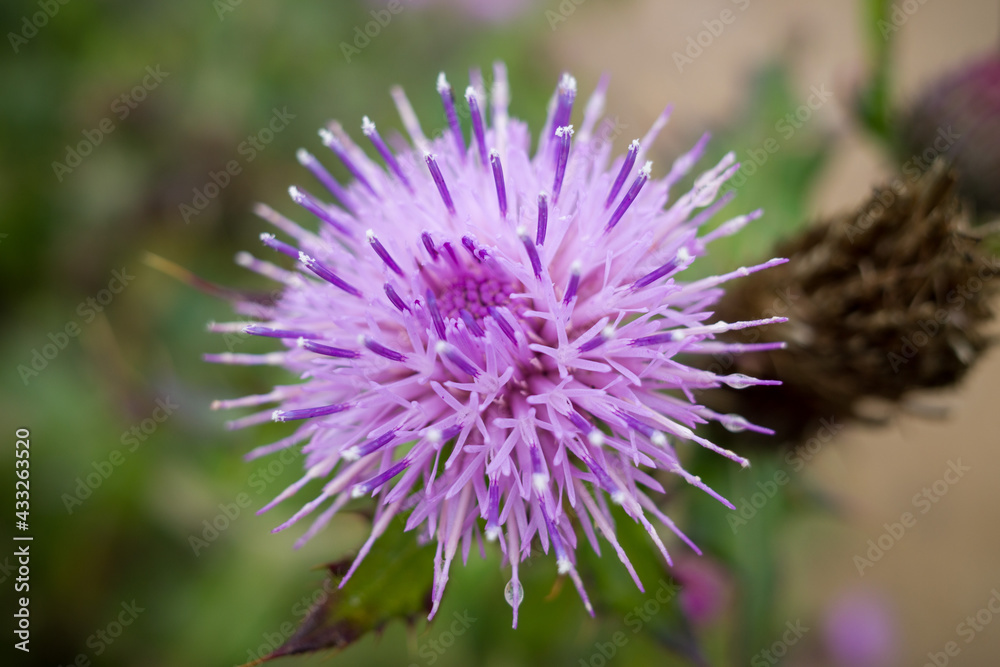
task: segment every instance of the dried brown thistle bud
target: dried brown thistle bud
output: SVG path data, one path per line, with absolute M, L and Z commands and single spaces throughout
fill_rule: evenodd
M 784 442 L 797 443 L 814 434 L 823 424 L 851 418 L 873 418 L 861 409 L 864 399 L 880 399 L 895 404 L 910 391 L 954 384 L 963 376 L 989 342 L 982 326 L 991 318 L 990 298 L 1000 283 L 1000 261 L 986 254 L 964 223 L 952 173 L 939 160 L 920 180 L 908 182 L 901 177 L 888 186 L 877 188 L 869 200 L 856 211 L 820 222 L 779 247 L 776 253 L 791 259 L 786 265 L 750 276 L 724 297 L 717 314 L 724 321 L 739 321 L 779 315 L 790 318 L 787 323 L 735 333 L 740 342 L 786 342 L 786 349 L 715 360 L 717 364 L 757 377 L 782 380 L 782 388 L 718 390 L 705 398 L 714 409 L 737 413 L 775 430 Z

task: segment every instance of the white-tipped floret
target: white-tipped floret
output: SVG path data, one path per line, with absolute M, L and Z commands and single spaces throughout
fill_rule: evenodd
M 314 157 L 307 151 L 303 148 L 299 148 L 296 152 L 296 157 L 298 161 L 301 165 L 306 166 L 311 163 L 315 161 Z
M 436 87 L 439 93 L 447 91 L 451 89 L 451 86 L 447 80 L 445 73 L 443 71 L 439 73 L 437 80 Z
M 284 422 L 284 411 L 280 410 L 275 410 L 272 414 L 272 421 L 277 422 Z
M 298 187 L 293 185 L 289 187 L 288 192 L 290 196 L 296 203 L 300 203 L 304 198 L 302 191 Z
M 573 569 L 572 564 L 567 558 L 561 558 L 557 560 L 557 571 L 559 575 L 569 573 Z
M 359 484 L 352 487 L 351 492 L 351 498 L 359 498 L 365 495 L 368 491 L 364 484 Z
M 435 352 L 440 355 L 444 354 L 448 349 L 448 343 L 443 340 L 438 340 L 435 345 Z
M 365 136 L 370 136 L 376 132 L 376 125 L 372 122 L 368 116 L 364 116 L 362 122 L 362 131 Z
M 587 437 L 589 444 L 595 447 L 602 447 L 605 443 L 606 439 L 604 433 L 597 429 L 594 429 L 588 433 Z
M 318 132 L 319 135 L 323 144 L 328 147 L 340 147 L 340 142 L 334 134 L 325 128 L 321 128 Z
M 549 481 L 549 477 L 547 473 L 537 472 L 532 474 L 532 484 L 536 491 L 543 492 L 548 487 Z
M 667 439 L 664 433 L 660 431 L 654 431 L 650 438 L 650 442 L 654 445 L 660 447 L 665 447 L 667 444 Z
M 488 542 L 493 542 L 497 540 L 499 536 L 499 528 L 491 526 L 486 528 L 485 533 L 485 537 Z
M 573 275 L 577 275 L 577 276 L 581 275 L 583 266 L 581 260 L 577 259 L 571 263 L 570 267 L 570 271 Z
M 375 234 L 373 230 L 369 228 L 365 233 L 366 237 L 366 240 L 369 242 L 373 241 L 375 237 Z
M 651 175 L 653 162 L 651 161 L 647 161 L 640 170 L 640 175 L 647 177 L 647 178 Z
M 437 444 L 441 442 L 443 437 L 443 433 L 439 428 L 432 428 L 427 429 L 424 435 L 425 439 L 430 443 Z
M 341 457 L 346 461 L 351 462 L 356 461 L 360 458 L 358 448 L 355 446 L 353 446 L 348 448 L 342 452 Z

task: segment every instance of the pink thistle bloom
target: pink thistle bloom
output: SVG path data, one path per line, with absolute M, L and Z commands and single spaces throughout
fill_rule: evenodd
M 866 589 L 854 589 L 840 594 L 827 609 L 823 623 L 824 642 L 833 663 L 839 667 L 887 667 L 897 663 L 899 644 L 897 636 L 897 618 L 886 599 L 874 591 Z
M 673 567 L 674 577 L 681 583 L 680 604 L 687 618 L 696 625 L 708 626 L 716 622 L 730 606 L 733 593 L 732 577 L 721 564 L 706 557 L 701 558 L 685 558 Z
M 449 125 L 433 139 L 426 136 L 401 89 L 391 91 L 413 147 L 397 136 L 387 142 L 367 117 L 361 129 L 381 163 L 352 141 L 337 122 L 320 131 L 322 142 L 355 178 L 341 186 L 312 154 L 300 150 L 299 160 L 340 203 L 334 204 L 292 186 L 291 198 L 320 221 L 318 233 L 307 231 L 265 205 L 256 211 L 289 239 L 263 234 L 264 244 L 297 262 L 294 272 L 240 252 L 239 263 L 285 285 L 274 305 L 237 303 L 238 312 L 261 319 L 244 331 L 280 340 L 283 350 L 262 355 L 224 353 L 206 356 L 212 362 L 283 365 L 303 380 L 264 395 L 216 402 L 215 407 L 280 406 L 230 422 L 236 428 L 271 420 L 300 424 L 291 436 L 250 453 L 252 458 L 304 443 L 306 474 L 263 508 L 262 512 L 302 490 L 311 480 L 324 480 L 321 491 L 275 531 L 319 511 L 300 543 L 315 535 L 353 497 L 372 496 L 378 505 L 371 531 L 344 583 L 397 514 L 437 546 L 430 618 L 438 610 L 456 554 L 466 561 L 473 542 L 497 541 L 512 575 L 506 594 L 516 616 L 523 595 L 517 569 L 536 543 L 574 583 L 589 613 L 594 613 L 575 565 L 579 530 L 598 553 L 601 534 L 642 589 L 629 559 L 616 539 L 608 499 L 644 527 L 669 564 L 670 557 L 652 521 L 657 521 L 696 549 L 654 502 L 664 489 L 652 473 L 666 470 L 733 507 L 680 465 L 677 450 L 695 443 L 747 467 L 747 460 L 695 434 L 693 428 L 712 419 L 732 430 L 762 429 L 735 415 L 720 415 L 694 403 L 693 391 L 727 385 L 738 388 L 767 383 L 740 374 L 720 375 L 684 365 L 677 356 L 773 349 L 773 344 L 733 344 L 714 340 L 722 332 L 779 321 L 713 322 L 711 309 L 726 281 L 780 263 L 780 259 L 693 282 L 677 280 L 713 239 L 735 232 L 761 213 L 742 214 L 699 236 L 699 229 L 732 198 L 716 198 L 720 187 L 738 168 L 732 153 L 696 178 L 693 189 L 671 202 L 670 190 L 701 158 L 707 135 L 658 179 L 644 154 L 670 116 L 668 107 L 645 136 L 609 164 L 613 126 L 599 123 L 608 81 L 601 80 L 575 129 L 571 122 L 577 84 L 568 74 L 561 77 L 533 156 L 526 124 L 509 117 L 506 69 L 497 63 L 489 103 L 478 71 L 464 94 L 472 137 L 463 135 L 453 89 L 442 73 L 437 84 Z M 239 331 L 245 323 L 213 325 L 216 331 Z

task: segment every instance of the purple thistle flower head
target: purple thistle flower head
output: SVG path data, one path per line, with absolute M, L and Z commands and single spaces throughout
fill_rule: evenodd
M 300 150 L 299 159 L 339 202 L 331 203 L 293 186 L 291 198 L 320 222 L 318 234 L 306 230 L 266 206 L 257 211 L 287 238 L 263 235 L 264 244 L 299 263 L 294 272 L 241 252 L 238 262 L 284 285 L 274 305 L 237 303 L 238 312 L 258 319 L 245 332 L 280 339 L 283 350 L 264 355 L 208 354 L 211 362 L 281 364 L 303 380 L 264 395 L 217 402 L 215 407 L 279 406 L 230 423 L 238 428 L 272 419 L 298 423 L 293 435 L 250 453 L 255 457 L 304 443 L 305 475 L 260 511 L 287 499 L 315 479 L 324 486 L 280 530 L 318 512 L 299 543 L 316 534 L 352 497 L 371 496 L 377 504 L 373 527 L 344 583 L 397 514 L 437 548 L 430 617 L 437 612 L 455 556 L 467 559 L 473 541 L 497 541 L 512 575 L 506 594 L 516 617 L 522 594 L 517 568 L 536 545 L 555 556 L 559 573 L 571 577 L 589 612 L 593 612 L 575 565 L 579 530 L 596 551 L 600 534 L 642 587 L 616 537 L 607 499 L 644 527 L 668 563 L 670 559 L 653 520 L 689 542 L 654 501 L 663 488 L 652 472 L 668 471 L 733 507 L 680 465 L 677 449 L 704 446 L 746 467 L 748 461 L 693 433 L 694 426 L 715 419 L 731 430 L 761 429 L 734 415 L 720 415 L 694 403 L 694 390 L 767 384 L 743 375 L 721 375 L 683 365 L 677 355 L 747 352 L 771 347 L 716 341 L 718 333 L 783 319 L 709 323 L 724 281 L 782 262 L 777 260 L 690 283 L 677 279 L 715 238 L 735 232 L 760 213 L 739 216 L 699 236 L 700 227 L 730 200 L 716 193 L 737 168 L 732 153 L 696 178 L 693 189 L 671 201 L 671 189 L 700 159 L 707 137 L 675 161 L 664 177 L 657 177 L 644 155 L 670 114 L 668 108 L 643 138 L 632 142 L 624 156 L 611 161 L 612 124 L 599 124 L 608 81 L 602 79 L 575 128 L 571 123 L 577 82 L 566 74 L 559 83 L 533 155 L 527 126 L 509 117 L 506 71 L 497 63 L 488 107 L 481 74 L 475 71 L 461 106 L 443 73 L 437 83 L 448 125 L 435 138 L 427 138 L 401 89 L 392 93 L 413 147 L 397 136 L 387 142 L 367 117 L 361 128 L 372 149 L 364 151 L 334 122 L 320 132 L 323 143 L 355 178 L 349 186 L 338 183 L 314 156 Z M 468 140 L 459 122 L 467 112 L 472 130 Z M 224 332 L 244 327 L 236 323 L 213 327 Z

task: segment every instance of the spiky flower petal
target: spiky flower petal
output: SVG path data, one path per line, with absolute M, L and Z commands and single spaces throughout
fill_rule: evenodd
M 427 139 L 402 91 L 392 91 L 412 144 L 393 151 L 368 117 L 361 128 L 386 167 L 377 163 L 334 122 L 320 132 L 323 142 L 355 178 L 342 187 L 311 154 L 300 152 L 300 160 L 340 202 L 334 205 L 294 186 L 291 198 L 321 222 L 318 234 L 305 230 L 267 207 L 258 211 L 290 239 L 290 243 L 265 234 L 263 243 L 299 263 L 294 273 L 243 255 L 241 263 L 286 285 L 274 306 L 239 304 L 241 313 L 263 315 L 246 333 L 281 339 L 285 350 L 267 355 L 210 355 L 213 361 L 279 363 L 303 380 L 263 396 L 222 403 L 223 407 L 279 402 L 280 408 L 236 421 L 237 427 L 272 419 L 300 423 L 293 435 L 250 455 L 262 455 L 305 442 L 306 474 L 263 509 L 285 500 L 313 480 L 324 480 L 322 490 L 277 531 L 320 511 L 301 540 L 308 540 L 354 497 L 372 496 L 378 504 L 370 537 L 359 552 L 355 568 L 396 515 L 407 515 L 406 527 L 437 543 L 431 616 L 437 611 L 458 549 L 466 559 L 474 539 L 497 540 L 513 575 L 506 595 L 516 614 L 522 597 L 517 568 L 535 544 L 554 553 L 559 573 L 569 575 L 592 614 L 576 565 L 579 530 L 597 551 L 600 533 L 642 587 L 616 537 L 607 498 L 644 527 L 669 563 L 670 557 L 651 519 L 688 541 L 654 501 L 663 488 L 651 472 L 665 470 L 729 504 L 681 466 L 676 448 L 692 441 L 746 466 L 748 461 L 694 434 L 697 424 L 716 419 L 735 428 L 758 428 L 733 415 L 720 415 L 694 403 L 692 392 L 725 384 L 735 388 L 764 383 L 742 375 L 722 376 L 683 365 L 677 355 L 771 349 L 769 345 L 731 345 L 714 340 L 722 332 L 777 320 L 707 324 L 724 282 L 782 262 L 777 260 L 686 284 L 677 280 L 713 239 L 736 231 L 760 213 L 742 215 L 699 237 L 699 228 L 729 200 L 716 198 L 720 187 L 737 169 L 732 153 L 697 178 L 692 189 L 670 203 L 670 190 L 700 159 L 705 140 L 675 161 L 665 178 L 656 178 L 644 154 L 669 116 L 668 108 L 647 135 L 609 165 L 613 126 L 600 124 L 607 82 L 601 81 L 576 128 L 571 123 L 577 82 L 566 74 L 560 81 L 533 156 L 527 126 L 507 116 L 508 90 L 504 66 L 496 65 L 489 110 L 481 74 L 475 72 L 464 96 L 472 132 L 466 142 L 452 88 L 442 73 L 437 84 L 449 126 L 438 138 Z

